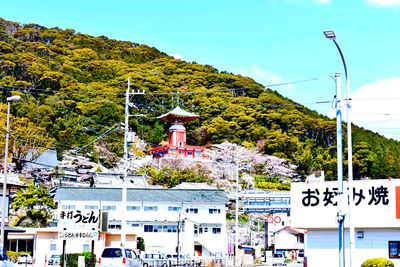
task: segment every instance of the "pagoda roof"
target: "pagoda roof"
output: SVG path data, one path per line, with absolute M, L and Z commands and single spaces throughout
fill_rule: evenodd
M 199 115 L 185 111 L 178 106 L 172 110 L 167 113 L 162 115 L 156 118 L 168 121 L 178 121 L 183 122 L 190 121 L 199 117 Z

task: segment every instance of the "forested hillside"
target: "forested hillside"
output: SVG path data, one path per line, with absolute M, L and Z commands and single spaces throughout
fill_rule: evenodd
M 70 29 L 48 28 L 33 24 L 22 25 L 0 19 L 0 83 L 2 104 L 11 93 L 22 95 L 23 101 L 12 104 L 12 114 L 19 123 L 13 123 L 11 149 L 15 160 L 23 158 L 28 148 L 32 147 L 42 149 L 56 146 L 60 156 L 62 151 L 82 147 L 109 130 L 109 134 L 82 149 L 80 153 L 90 153 L 93 159 L 111 167 L 123 153 L 122 132 L 118 128 L 124 117 L 124 104 L 128 78 L 131 77 L 132 88 L 145 91 L 145 95 L 138 95 L 133 98 L 135 103 L 131 113 L 147 115 L 143 117 L 131 117 L 130 126 L 141 138 L 154 145 L 167 138 L 168 123 L 155 118 L 178 103 L 185 109 L 199 114 L 201 118 L 186 124 L 190 144 L 206 146 L 226 140 L 250 147 L 258 147 L 266 153 L 284 158 L 298 166 L 297 171 L 301 176 L 323 169 L 328 177 L 336 176 L 336 138 L 335 121 L 320 115 L 256 83 L 253 79 L 219 71 L 211 66 L 177 60 L 147 45 L 110 39 L 104 36 L 94 37 Z M 400 177 L 400 143 L 354 126 L 354 176 L 375 178 Z M 4 103 L 1 110 L 3 114 L 1 126 L 4 133 L 5 109 Z M 4 140 L 0 144 L 4 148 Z

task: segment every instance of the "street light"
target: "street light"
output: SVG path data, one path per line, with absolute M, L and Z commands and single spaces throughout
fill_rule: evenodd
M 4 255 L 4 239 L 5 221 L 6 203 L 7 183 L 7 179 L 8 157 L 8 148 L 9 136 L 10 107 L 11 102 L 16 102 L 21 100 L 21 96 L 17 95 L 12 95 L 14 96 L 8 97 L 6 98 L 8 106 L 7 109 L 7 122 L 5 150 L 4 155 L 5 153 L 4 164 L 4 179 L 3 183 L 2 202 L 2 213 L 1 226 L 0 247 L 0 255 Z
M 354 251 L 355 246 L 355 235 L 354 228 L 352 224 L 351 216 L 353 205 L 353 185 L 352 187 L 353 179 L 353 175 L 352 152 L 352 144 L 351 123 L 350 110 L 351 106 L 350 89 L 349 77 L 346 64 L 345 59 L 340 47 L 336 41 L 336 36 L 333 30 L 328 30 L 323 32 L 328 39 L 333 41 L 337 48 L 340 54 L 344 68 L 346 80 L 346 95 L 347 117 L 347 126 L 348 148 L 348 176 L 349 196 L 348 200 L 349 206 L 348 216 L 349 228 L 350 244 L 349 259 L 350 267 L 352 266 L 352 251 Z

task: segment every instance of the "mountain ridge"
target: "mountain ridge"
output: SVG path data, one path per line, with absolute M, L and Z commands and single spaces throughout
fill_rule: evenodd
M 190 144 L 208 146 L 225 140 L 251 147 L 257 147 L 265 153 L 283 158 L 298 166 L 298 175 L 304 175 L 323 170 L 329 176 L 336 176 L 336 122 L 289 99 L 270 89 L 264 87 L 250 78 L 219 71 L 211 66 L 178 60 L 147 45 L 111 39 L 104 36 L 94 37 L 70 29 L 48 28 L 35 24 L 24 25 L 0 19 L 0 83 L 3 99 L 12 92 L 23 95 L 23 101 L 13 104 L 12 115 L 19 118 L 26 118 L 53 139 L 52 144 L 60 151 L 81 147 L 90 142 L 109 127 L 123 121 L 124 111 L 123 106 L 128 77 L 131 77 L 132 89 L 146 91 L 145 95 L 135 96 L 133 113 L 146 115 L 146 117 L 133 117 L 130 121 L 130 127 L 143 139 L 155 145 L 167 138 L 167 123 L 155 118 L 178 104 L 184 108 L 200 115 L 199 119 L 185 124 Z M 400 142 L 385 138 L 375 133 L 353 125 L 353 158 L 355 177 L 383 178 L 400 176 Z M 96 142 L 104 146 L 109 153 L 102 150 L 96 151 L 94 146 L 88 146 L 82 153 L 92 152 L 92 158 L 108 166 L 114 165 L 117 157 L 121 157 L 123 150 L 120 133 L 115 132 Z M 15 140 L 15 147 L 23 145 Z M 49 147 L 48 142 L 40 147 Z

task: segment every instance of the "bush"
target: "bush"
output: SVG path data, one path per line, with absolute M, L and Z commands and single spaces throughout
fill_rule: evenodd
M 367 260 L 360 266 L 363 267 L 394 267 L 394 264 L 389 260 L 382 258 L 375 258 Z
M 84 252 L 80 254 L 78 253 L 66 254 L 67 259 L 67 263 L 66 266 L 69 267 L 74 267 L 78 266 L 78 257 L 81 256 L 85 256 L 85 267 L 89 267 L 90 266 L 91 256 L 91 252 Z M 94 255 L 94 263 L 96 263 L 96 255 Z M 63 255 L 61 255 L 61 260 L 63 257 Z
M 21 253 L 22 255 L 22 253 L 31 255 L 31 252 L 21 251 L 22 252 L 7 251 L 6 254 L 8 257 L 10 261 L 15 262 L 18 258 Z

